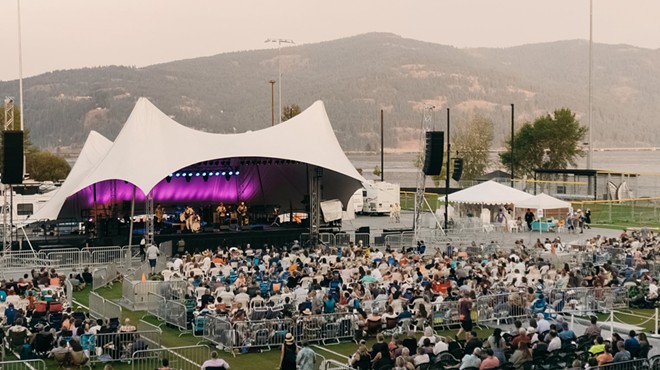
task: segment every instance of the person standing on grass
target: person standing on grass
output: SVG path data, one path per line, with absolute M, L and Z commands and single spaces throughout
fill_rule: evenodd
M 202 370 L 206 370 L 208 368 L 224 368 L 225 370 L 229 370 L 230 366 L 225 360 L 218 358 L 218 354 L 216 351 L 212 351 L 214 352 L 211 352 L 211 359 L 205 361 L 202 365 L 200 369 Z
M 156 265 L 157 259 L 160 253 L 158 248 L 157 246 L 152 244 L 148 248 L 146 252 L 149 263 L 151 269 L 151 273 L 154 273 Z
M 282 346 L 280 364 L 280 370 L 297 370 L 297 362 L 296 364 L 298 350 L 293 337 L 292 333 L 287 333 L 285 337 L 285 342 Z
M 309 347 L 309 343 L 305 340 L 302 344 L 302 347 L 298 353 L 296 358 L 296 362 L 299 370 L 313 370 L 315 362 L 315 352 Z

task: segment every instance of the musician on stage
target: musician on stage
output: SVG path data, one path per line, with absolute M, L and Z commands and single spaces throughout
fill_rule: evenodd
M 191 206 L 187 205 L 183 214 L 184 216 L 186 228 L 187 230 L 191 231 L 193 227 L 193 223 L 195 219 L 194 216 L 195 216 L 195 212 Z
M 216 212 L 218 219 L 219 225 L 224 225 L 226 219 L 227 213 L 227 209 L 222 201 L 220 203 L 216 208 Z
M 240 226 L 248 225 L 249 221 L 247 213 L 248 211 L 247 207 L 244 202 L 240 202 L 239 206 L 237 207 L 237 211 L 239 218 L 239 222 Z
M 164 208 L 159 202 L 156 206 L 154 211 L 156 224 L 160 224 L 163 220 L 163 219 L 165 212 Z

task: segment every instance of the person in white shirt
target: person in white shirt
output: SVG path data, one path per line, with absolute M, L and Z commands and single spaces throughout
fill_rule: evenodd
M 650 300 L 657 300 L 658 298 L 658 289 L 657 280 L 655 279 L 653 279 L 649 285 L 648 290 L 648 297 L 646 297 Z
M 547 351 L 550 352 L 557 350 L 560 350 L 562 345 L 561 340 L 557 335 L 556 331 L 552 330 L 553 331 L 550 331 L 549 335 L 551 339 L 548 345 Z
M 157 246 L 152 244 L 148 247 L 146 252 L 149 263 L 151 268 L 151 272 L 154 274 L 158 255 L 159 257 L 159 250 Z
M 543 314 L 538 314 L 537 317 L 537 332 L 540 334 L 550 330 L 550 324 L 545 318 Z
M 438 340 L 433 348 L 433 352 L 436 357 L 439 353 L 443 352 L 448 351 L 448 344 L 442 340 Z

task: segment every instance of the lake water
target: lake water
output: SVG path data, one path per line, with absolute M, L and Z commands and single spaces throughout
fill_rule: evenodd
M 593 156 L 593 168 L 601 170 L 641 173 L 641 175 L 637 181 L 637 194 L 645 196 L 660 196 L 660 151 L 594 151 Z M 416 187 L 417 169 L 413 166 L 417 153 L 386 153 L 384 157 L 385 166 L 385 181 L 401 184 L 402 187 Z M 348 157 L 356 168 L 363 168 L 363 175 L 368 179 L 381 179 L 371 173 L 376 166 L 380 167 L 380 153 L 348 153 Z M 586 168 L 586 159 L 582 158 L 578 163 L 579 168 Z M 427 186 L 432 186 L 431 181 L 427 180 Z M 492 170 L 498 169 L 495 166 Z M 635 187 L 633 183 L 633 191 Z

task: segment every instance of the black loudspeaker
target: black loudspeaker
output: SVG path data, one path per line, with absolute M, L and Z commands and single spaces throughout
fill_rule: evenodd
M 458 182 L 461 179 L 463 170 L 463 159 L 461 158 L 454 158 L 453 161 L 453 166 L 452 179 Z
M 2 178 L 1 180 L 3 184 L 21 184 L 23 180 L 23 174 L 24 170 L 23 165 L 23 131 L 3 131 L 3 155 Z
M 444 131 L 430 131 L 426 133 L 426 144 L 425 157 L 423 169 L 424 174 L 428 176 L 435 176 L 440 175 L 442 169 L 444 150 Z

